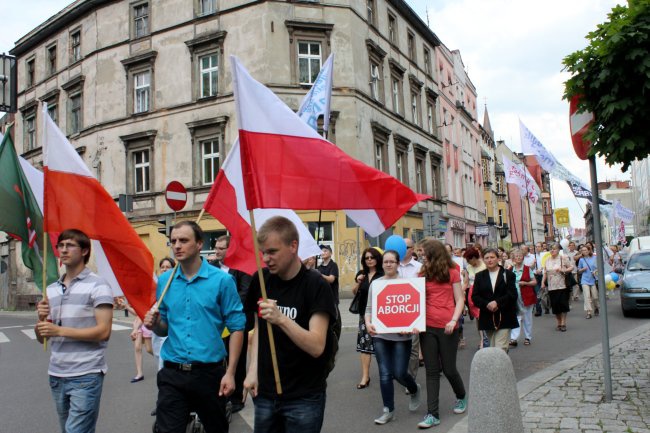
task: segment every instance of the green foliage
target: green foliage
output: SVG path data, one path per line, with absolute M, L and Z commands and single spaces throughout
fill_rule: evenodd
M 646 158 L 650 151 L 650 0 L 628 0 L 628 6 L 617 6 L 612 9 L 606 22 L 598 25 L 596 30 L 587 34 L 588 46 L 565 57 L 563 61 L 564 69 L 573 74 L 565 84 L 565 99 L 569 100 L 575 95 L 583 95 L 580 109 L 594 113 L 596 119 L 586 137 L 594 144 L 589 154 L 603 156 L 608 164 L 622 163 L 625 172 L 633 160 Z

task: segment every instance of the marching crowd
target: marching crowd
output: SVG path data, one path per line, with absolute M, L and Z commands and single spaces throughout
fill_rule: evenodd
M 229 245 L 229 236 L 217 238 L 214 255 L 207 260 L 201 256 L 204 234 L 197 224 L 183 220 L 172 228 L 170 239 L 175 258 L 160 261 L 156 297 L 157 301 L 142 320 L 135 318 L 131 337 L 134 342 L 136 373 L 131 382 L 143 381 L 142 347 L 159 359 L 156 429 L 160 432 L 185 432 L 190 412 L 196 412 L 206 432 L 228 432 L 227 410 L 242 410 L 249 394 L 254 398 L 254 432 L 318 432 L 322 429 L 326 400 L 326 380 L 334 364 L 341 328 L 339 305 L 339 272 L 329 245 L 321 245 L 321 262 L 311 258 L 302 262 L 298 256 L 298 231 L 290 220 L 274 216 L 261 227 L 257 236 L 265 269 L 253 277 L 223 264 Z M 383 410 L 373 422 L 383 426 L 395 417 L 395 383 L 400 384 L 409 396 L 409 411 L 418 411 L 426 391 L 426 413 L 418 427 L 424 429 L 440 424 L 440 376 L 444 373 L 456 398 L 452 413 L 465 413 L 468 403 L 465 385 L 456 367 L 457 351 L 466 347 L 463 327 L 474 321 L 481 347 L 493 346 L 507 351 L 518 344 L 523 328 L 523 346 L 533 344 L 533 316 L 553 313 L 559 333 L 567 331 L 567 312 L 582 290 L 586 320 L 600 313 L 593 244 L 560 246 L 537 243 L 532 254 L 527 246 L 508 251 L 476 245 L 462 250 L 429 238 L 416 243 L 407 237 L 396 247 L 386 245 L 386 252 L 372 246 L 361 253 L 361 269 L 356 276 L 350 312 L 359 315 L 356 351 L 360 353 L 361 375 L 357 390 L 369 388 L 372 357 L 377 361 Z M 37 341 L 52 345 L 48 377 L 62 433 L 95 432 L 104 376 L 107 371 L 105 351 L 110 334 L 113 308 L 131 308 L 114 299 L 108 283 L 86 267 L 92 250 L 89 237 L 79 230 L 71 229 L 61 232 L 56 245 L 66 273 L 47 289 L 47 295 L 38 305 Z M 425 328 L 401 333 L 378 333 L 372 318 L 372 289 L 381 280 L 424 277 L 426 298 Z M 619 252 L 613 247 L 608 259 L 615 273 L 623 270 Z M 417 381 L 418 367 L 424 366 L 424 389 Z

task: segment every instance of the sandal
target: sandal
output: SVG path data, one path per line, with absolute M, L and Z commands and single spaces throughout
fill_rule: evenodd
M 561 325 L 557 325 L 556 330 L 558 331 L 562 331 L 562 327 Z
M 518 344 L 519 343 L 515 340 L 510 340 L 509 345 L 509 346 L 514 347 L 516 347 Z
M 358 390 L 363 389 L 368 387 L 370 382 L 370 377 L 367 382 L 365 384 L 361 383 L 357 384 L 357 388 Z
M 526 339 L 528 338 L 525 339 L 523 344 L 526 345 L 530 345 L 531 343 L 530 339 Z
M 563 325 L 559 328 L 561 328 L 560 331 L 562 332 L 566 332 L 567 328 L 566 329 L 566 325 Z

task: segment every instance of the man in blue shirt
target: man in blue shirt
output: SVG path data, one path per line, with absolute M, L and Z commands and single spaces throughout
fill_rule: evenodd
M 145 317 L 144 324 L 158 335 L 168 337 L 160 352 L 165 365 L 158 374 L 158 386 L 159 390 L 156 413 L 158 431 L 162 433 L 184 433 L 190 411 L 196 411 L 207 433 L 228 432 L 228 424 L 225 412 L 226 397 L 234 391 L 235 385 L 234 375 L 242 345 L 245 320 L 240 299 L 233 278 L 225 272 L 208 264 L 200 255 L 203 244 L 203 231 L 195 222 L 183 221 L 176 224 L 172 229 L 170 238 L 172 247 L 179 266 L 158 311 L 155 306 Z M 158 300 L 173 271 L 167 271 L 158 279 L 157 296 Z M 230 335 L 228 357 L 221 336 L 225 326 L 229 329 Z M 226 369 L 224 362 L 227 356 L 229 362 Z

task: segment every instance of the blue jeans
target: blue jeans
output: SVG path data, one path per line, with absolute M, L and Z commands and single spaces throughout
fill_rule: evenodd
M 263 397 L 259 395 L 253 399 L 255 407 L 254 433 L 319 433 L 322 427 L 326 400 L 326 392 L 321 392 L 289 400 L 276 400 Z
M 411 349 L 411 339 L 403 341 L 393 341 L 380 338 L 374 337 L 373 342 L 379 370 L 380 378 L 380 387 L 384 407 L 387 407 L 390 411 L 394 411 L 394 387 L 393 380 L 406 387 L 410 394 L 417 392 L 417 385 L 414 379 L 408 372 L 408 366 Z
M 92 373 L 74 377 L 61 377 L 49 376 L 49 380 L 51 391 L 56 406 L 62 433 L 94 433 L 99 412 L 104 375 L 100 373 Z

